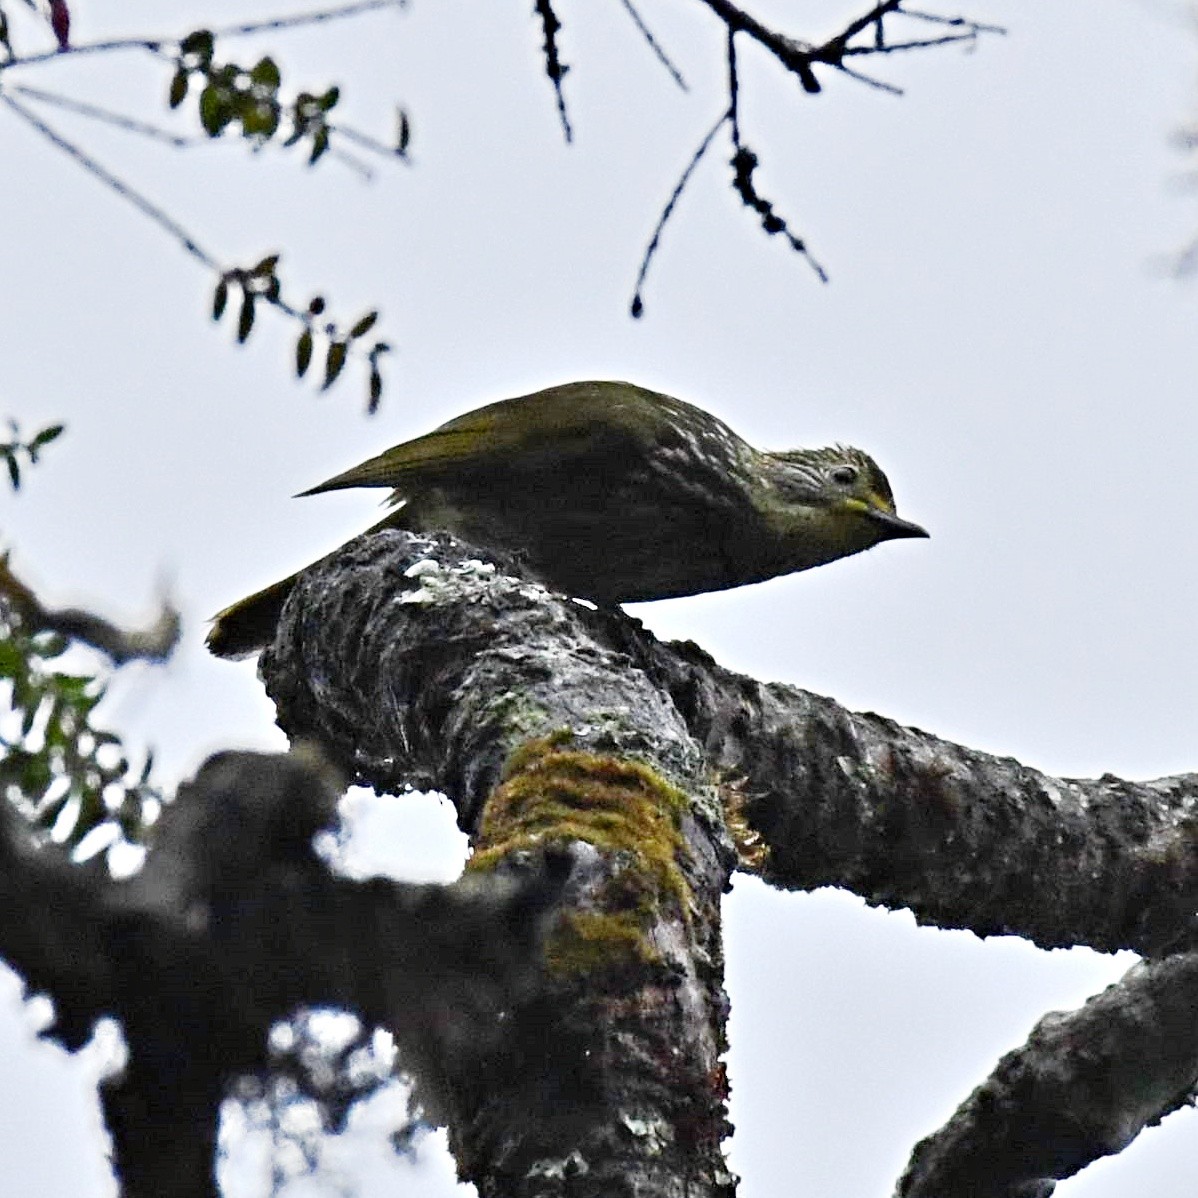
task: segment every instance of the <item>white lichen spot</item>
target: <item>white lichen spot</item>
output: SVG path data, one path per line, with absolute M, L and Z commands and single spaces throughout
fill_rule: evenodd
M 496 564 L 489 562 L 484 562 L 478 559 L 465 559 L 459 568 L 455 568 L 455 573 L 462 575 L 470 575 L 492 576 L 497 572 Z
M 559 1159 L 543 1159 L 535 1162 L 528 1168 L 528 1177 L 542 1177 L 553 1180 L 562 1180 L 583 1175 L 589 1172 L 589 1165 L 576 1149 L 567 1157 Z
M 404 571 L 404 577 L 411 578 L 424 578 L 430 575 L 436 575 L 443 572 L 443 568 L 440 562 L 432 558 L 425 558 L 414 563 Z
M 669 1125 L 662 1119 L 644 1119 L 626 1113 L 620 1115 L 620 1120 L 632 1136 L 645 1142 L 650 1152 L 659 1153 L 669 1146 L 673 1139 Z

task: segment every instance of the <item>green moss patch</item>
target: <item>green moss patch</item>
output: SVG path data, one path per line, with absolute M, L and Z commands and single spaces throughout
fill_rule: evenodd
M 680 831 L 681 816 L 689 808 L 689 798 L 645 763 L 568 747 L 573 737 L 566 731 L 525 743 L 511 755 L 502 780 L 485 805 L 475 853 L 467 866 L 472 870 L 488 870 L 511 853 L 582 840 L 617 861 L 595 911 L 568 912 L 552 935 L 547 949 L 550 968 L 560 975 L 656 961 L 659 957 L 645 934 L 667 906 L 689 922 L 691 893 L 679 863 L 687 849 Z

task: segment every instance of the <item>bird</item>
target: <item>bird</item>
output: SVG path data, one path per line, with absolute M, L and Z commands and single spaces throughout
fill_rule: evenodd
M 474 545 L 511 553 L 546 587 L 608 607 L 732 588 L 815 567 L 897 538 L 927 538 L 924 528 L 897 516 L 889 480 L 868 453 L 846 445 L 772 452 L 755 449 L 718 418 L 690 403 L 625 381 L 577 381 L 481 406 L 300 493 L 305 496 L 354 487 L 389 487 L 392 511 L 370 531 L 448 532 Z M 206 644 L 218 657 L 241 658 L 265 648 L 301 571 L 225 608 L 215 617 Z

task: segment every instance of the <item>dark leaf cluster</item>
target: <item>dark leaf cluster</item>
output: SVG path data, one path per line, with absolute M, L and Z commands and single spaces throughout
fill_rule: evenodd
M 340 91 L 335 85 L 318 94 L 303 91 L 287 105 L 279 96 L 282 78 L 278 64 L 269 56 L 260 57 L 252 66 L 244 67 L 234 63 L 218 63 L 215 59 L 215 35 L 204 28 L 188 34 L 179 44 L 175 70 L 169 86 L 168 101 L 172 110 L 181 107 L 195 85 L 199 87 L 198 116 L 205 133 L 212 138 L 220 137 L 230 126 L 239 125 L 242 136 L 258 148 L 276 136 L 285 116 L 290 120 L 290 131 L 282 144 L 289 147 L 310 138 L 309 163 L 314 163 L 329 150 L 330 130 L 328 115 L 339 101 Z
M 352 1108 L 394 1082 L 394 1051 L 387 1051 L 386 1040 L 348 1013 L 319 1009 L 305 1010 L 271 1030 L 268 1072 L 243 1076 L 231 1092 L 249 1129 L 268 1135 L 272 1148 L 272 1172 L 278 1189 L 303 1174 L 317 1174 L 322 1166 L 325 1137 L 344 1133 Z M 427 1126 L 417 1118 L 409 1118 L 390 1136 L 399 1153 Z
M 0 444 L 0 457 L 3 458 L 11 485 L 14 491 L 20 489 L 22 464 L 33 465 L 37 463 L 42 448 L 59 437 L 65 428 L 62 424 L 55 424 L 42 428 L 27 440 L 23 439 L 17 421 L 9 419 L 10 439 Z
M 103 677 L 62 670 L 59 661 L 71 643 L 56 633 L 30 633 L 10 606 L 0 605 L 0 790 L 4 801 L 12 804 L 39 829 L 55 828 L 57 836 L 76 846 L 89 834 L 105 827 L 111 840 L 142 841 L 151 806 L 161 803 L 161 793 L 151 781 L 152 755 L 138 768 L 132 765 L 118 735 L 95 725 L 94 714 L 107 689 Z
M 375 326 L 379 315 L 376 310 L 369 311 L 357 320 L 348 331 L 342 331 L 335 322 L 328 321 L 317 327 L 316 319 L 324 313 L 326 305 L 323 297 L 315 296 L 308 306 L 306 326 L 297 339 L 295 353 L 296 377 L 303 378 L 311 365 L 318 333 L 324 338 L 326 345 L 321 390 L 327 389 L 337 380 L 345 366 L 351 347 Z M 365 351 L 369 372 L 368 392 L 368 411 L 372 414 L 376 411 L 382 396 L 383 381 L 378 363 L 380 357 L 391 349 L 385 341 L 376 341 Z
M 369 310 L 345 330 L 335 320 L 323 319 L 328 304 L 323 296 L 315 295 L 302 310 L 285 299 L 277 270 L 280 254 L 272 254 L 265 257 L 251 268 L 229 268 L 220 275 L 213 295 L 212 318 L 220 322 L 228 308 L 235 289 L 239 293 L 236 335 L 238 343 L 244 343 L 254 328 L 257 303 L 266 302 L 299 319 L 303 326 L 295 344 L 295 366 L 297 377 L 305 378 L 316 352 L 318 337 L 323 347 L 324 363 L 321 390 L 329 389 L 342 374 L 351 351 L 375 326 L 379 318 L 378 310 Z M 378 360 L 392 348 L 386 341 L 374 341 L 368 349 L 362 349 L 368 368 L 368 411 L 373 415 L 381 400 L 384 385 Z

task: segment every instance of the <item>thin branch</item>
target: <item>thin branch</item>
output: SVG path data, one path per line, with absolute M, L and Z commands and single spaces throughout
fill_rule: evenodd
M 632 316 L 638 319 L 643 313 L 642 290 L 650 264 L 658 249 L 663 231 L 693 173 L 708 150 L 718 132 L 730 118 L 731 112 L 726 109 L 704 137 L 682 173 L 662 211 L 646 249 L 639 269 L 630 310 Z
M 726 25 L 730 34 L 743 32 L 766 49 L 788 70 L 800 74 L 809 69 L 813 47 L 809 44 L 786 36 L 770 28 L 728 0 L 700 0 Z M 890 0 L 890 5 L 897 5 L 902 0 Z M 804 80 L 804 89 L 809 90 Z
M 841 60 L 849 55 L 887 54 L 898 50 L 925 48 L 960 42 L 974 42 L 982 33 L 1005 34 L 1004 28 L 959 17 L 944 17 L 921 11 L 908 11 L 902 7 L 903 0 L 885 0 L 851 22 L 835 36 L 817 45 L 784 35 L 762 23 L 729 0 L 701 0 L 727 27 L 730 34 L 744 33 L 766 49 L 784 68 L 797 76 L 807 92 L 815 93 L 821 90 L 812 68 L 816 63 L 830 66 L 869 86 L 895 94 L 902 94 L 901 89 L 847 69 Z M 886 43 L 882 25 L 887 16 L 903 16 L 965 30 L 945 37 L 899 43 Z M 872 27 L 876 33 L 873 42 L 865 46 L 849 46 L 851 40 Z
M 622 5 L 642 36 L 659 61 L 682 91 L 689 91 L 688 85 L 678 69 L 666 53 L 644 21 L 639 12 L 631 0 L 621 0 Z
M 887 54 L 910 50 L 927 49 L 955 43 L 978 41 L 976 33 L 966 33 L 945 35 L 940 37 L 866 46 L 846 47 L 841 52 L 845 57 L 854 56 Z
M 10 92 L 113 126 L 122 130 L 162 142 L 178 149 L 186 148 L 209 141 L 209 138 L 189 137 L 174 134 L 160 127 L 96 105 L 60 94 L 24 85 L 13 85 Z
M 543 49 L 546 73 L 554 88 L 559 116 L 563 130 L 564 137 L 567 143 L 572 142 L 572 130 L 565 102 L 562 82 L 570 67 L 561 62 L 557 41 L 557 35 L 562 26 L 552 6 L 552 0 L 535 0 L 534 10 L 540 19 L 544 38 Z
M 398 158 L 406 162 L 410 161 L 405 150 L 401 150 L 394 145 L 389 145 L 352 127 L 339 124 L 329 124 L 330 132 L 335 133 L 363 148 L 383 157 L 390 158 Z
M 807 94 L 818 94 L 822 87 L 813 67 L 817 64 L 828 66 L 869 87 L 899 96 L 901 88 L 845 65 L 844 58 L 935 47 L 957 42 L 975 41 L 982 32 L 1004 33 L 1003 29 L 958 17 L 950 18 L 922 12 L 907 12 L 902 6 L 903 0 L 885 0 L 849 23 L 838 35 L 817 46 L 782 34 L 766 26 L 730 0 L 700 0 L 727 26 L 728 107 L 688 164 L 666 204 L 641 261 L 630 311 L 635 318 L 643 314 L 642 288 L 663 231 L 688 181 L 723 122 L 730 123 L 733 146 L 733 186 L 744 204 L 756 212 L 767 235 L 781 234 L 796 252 L 805 257 L 820 280 L 827 282 L 827 272 L 812 256 L 803 239 L 795 235 L 758 190 L 753 177 L 760 159 L 743 141 L 740 124 L 736 36 L 743 33 L 764 47 L 786 70 L 794 74 Z M 887 43 L 883 23 L 886 16 L 906 16 L 963 31 L 938 37 Z M 875 35 L 870 45 L 850 45 L 852 39 L 872 28 Z
M 360 15 L 364 12 L 389 8 L 405 8 L 408 0 L 356 0 L 340 7 L 231 26 L 213 30 L 214 35 L 220 37 L 235 37 L 250 36 L 265 32 L 324 23 Z M 166 37 L 157 39 L 137 38 L 111 39 L 99 42 L 72 44 L 68 47 L 9 59 L 0 64 L 0 70 L 29 65 L 45 61 L 55 61 L 71 56 L 139 50 L 158 55 L 170 56 L 165 47 L 177 45 L 177 39 Z
M 35 113 L 5 92 L 0 92 L 0 101 L 56 147 L 71 158 L 87 172 L 133 206 L 153 223 L 165 231 L 191 256 L 212 271 L 220 273 L 224 268 L 207 250 L 203 249 L 190 233 L 161 208 L 50 126 Z
M 843 47 L 856 35 L 873 26 L 876 32 L 875 46 L 884 45 L 882 30 L 885 17 L 902 11 L 903 0 L 884 0 L 870 11 L 852 22 L 834 38 L 823 44 L 819 49 L 826 50 L 838 44 Z
M 214 29 L 213 34 L 218 37 L 234 37 L 255 35 L 264 32 L 320 24 L 357 16 L 370 11 L 392 8 L 406 9 L 408 0 L 356 0 L 339 7 Z
M 912 19 L 954 27 L 960 27 L 965 26 L 978 33 L 986 33 L 1006 36 L 1006 27 L 984 23 L 961 17 L 946 17 L 942 15 L 918 10 L 903 8 L 902 14 Z
M 23 67 L 47 61 L 59 61 L 73 56 L 138 50 L 162 57 L 170 58 L 172 54 L 163 47 L 172 43 L 172 39 L 123 38 L 91 43 L 72 44 L 64 50 L 57 49 L 24 56 L 17 56 L 0 63 L 0 71 Z
M 903 89 L 895 85 L 846 66 L 842 63 L 837 63 L 836 67 L 841 73 L 856 81 L 883 92 L 899 97 L 905 94 Z
M 763 197 L 757 189 L 753 176 L 759 162 L 756 154 L 742 141 L 739 120 L 739 85 L 734 31 L 729 30 L 727 41 L 728 84 L 730 104 L 729 113 L 734 151 L 731 163 L 734 171 L 733 186 L 743 203 L 758 214 L 763 231 L 772 236 L 780 234 L 788 241 L 793 250 L 805 258 L 821 282 L 828 282 L 828 276 L 825 270 L 811 254 L 803 240 L 791 232 L 785 219 L 775 212 L 772 203 Z
M 20 618 L 22 624 L 29 633 L 52 632 L 102 651 L 117 667 L 137 658 L 159 663 L 168 659 L 178 642 L 181 629 L 179 613 L 170 602 L 163 601 L 159 614 L 152 624 L 142 629 L 124 629 L 91 612 L 76 608 L 54 609 L 46 607 L 31 589 L 14 574 L 9 563 L 9 554 L 0 555 L 0 597 Z

